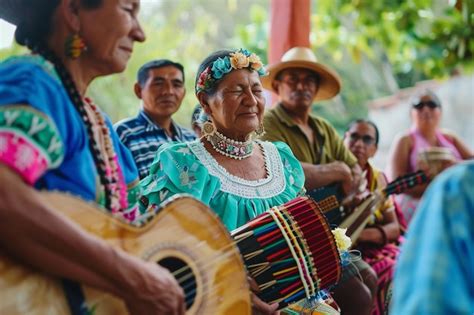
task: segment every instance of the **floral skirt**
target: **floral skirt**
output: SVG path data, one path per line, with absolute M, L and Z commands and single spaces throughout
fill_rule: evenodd
M 392 281 L 395 265 L 399 252 L 399 248 L 396 244 L 390 243 L 382 247 L 378 247 L 371 245 L 362 245 L 358 248 L 362 253 L 363 260 L 367 262 L 374 270 L 378 276 L 377 285 L 377 296 L 374 302 L 374 306 L 372 310 L 372 315 L 379 315 L 387 313 L 391 295 Z

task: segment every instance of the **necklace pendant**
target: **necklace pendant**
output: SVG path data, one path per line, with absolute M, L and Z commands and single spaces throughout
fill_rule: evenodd
M 228 138 L 216 130 L 211 134 L 206 137 L 209 142 L 214 150 L 219 153 L 223 155 L 234 159 L 241 160 L 248 157 L 252 154 L 253 150 L 253 146 L 254 142 L 251 140 L 245 141 L 243 142 Z

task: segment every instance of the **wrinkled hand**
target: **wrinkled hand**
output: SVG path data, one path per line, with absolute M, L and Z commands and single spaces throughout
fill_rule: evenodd
M 185 314 L 184 292 L 175 279 L 168 270 L 154 263 L 148 262 L 144 262 L 142 268 L 144 268 L 141 279 L 138 278 L 134 292 L 129 292 L 128 296 L 123 298 L 131 315 L 156 314 L 160 314 L 181 315 Z
M 278 315 L 281 313 L 277 310 L 278 308 L 278 303 L 271 304 L 271 305 L 264 302 L 254 293 L 258 293 L 260 291 L 257 284 L 254 279 L 249 277 L 248 280 L 249 281 L 252 292 L 251 293 L 252 307 L 253 311 L 252 310 L 253 315 Z
M 354 206 L 359 204 L 367 195 L 367 186 L 366 171 L 362 172 L 360 166 L 356 164 L 350 171 L 350 175 L 346 176 L 346 179 L 342 183 L 342 187 L 346 197 L 343 202 L 343 205 L 348 206 Z

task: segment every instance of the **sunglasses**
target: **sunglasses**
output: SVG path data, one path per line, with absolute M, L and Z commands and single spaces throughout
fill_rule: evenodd
M 427 106 L 431 109 L 434 109 L 440 106 L 435 102 L 433 101 L 420 101 L 419 103 L 415 104 L 412 105 L 413 108 L 419 110 L 420 110 L 424 107 Z
M 357 133 L 351 133 L 349 136 L 350 142 L 353 143 L 357 142 L 358 140 L 362 140 L 362 142 L 366 145 L 371 145 L 375 143 L 375 138 L 371 136 L 367 135 L 364 135 L 362 136 Z

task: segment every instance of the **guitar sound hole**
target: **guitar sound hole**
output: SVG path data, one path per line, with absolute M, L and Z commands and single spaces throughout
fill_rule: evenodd
M 190 309 L 193 304 L 196 296 L 197 283 L 196 285 L 196 278 L 191 268 L 182 260 L 178 258 L 174 257 L 167 257 L 157 262 L 158 264 L 167 269 L 173 274 L 180 285 L 184 289 L 185 297 L 186 309 Z

